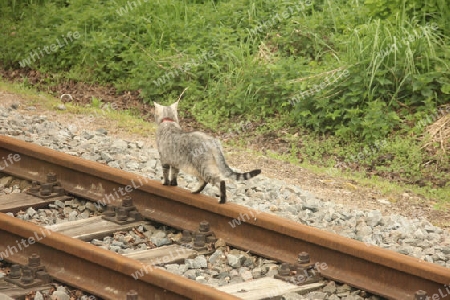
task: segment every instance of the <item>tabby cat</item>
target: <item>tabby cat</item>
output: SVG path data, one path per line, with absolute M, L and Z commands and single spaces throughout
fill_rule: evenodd
M 179 124 L 177 112 L 178 101 L 169 106 L 164 106 L 155 102 L 155 120 L 158 126 L 156 137 L 157 146 L 163 170 L 163 185 L 177 186 L 177 176 L 180 170 L 197 177 L 199 181 L 198 185 L 191 193 L 200 193 L 208 183 L 218 186 L 220 191 L 220 204 L 226 203 L 226 191 L 224 178 L 228 178 L 236 180 L 247 180 L 261 173 L 261 169 L 256 169 L 252 171 L 244 173 L 238 173 L 232 170 L 226 163 L 221 146 L 219 141 L 204 133 L 196 131 L 192 132 L 183 132 Z

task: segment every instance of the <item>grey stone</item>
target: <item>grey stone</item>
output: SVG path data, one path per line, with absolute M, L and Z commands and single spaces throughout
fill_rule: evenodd
M 187 271 L 182 275 L 185 277 L 189 279 L 195 280 L 197 276 L 197 271 L 193 269 L 191 269 Z
M 366 218 L 365 216 L 365 221 L 368 226 L 373 227 L 377 226 L 382 220 L 382 216 L 381 212 L 377 210 L 373 210 L 373 211 L 368 212 Z
M 92 244 L 96 246 L 100 246 L 104 245 L 104 242 L 100 240 L 96 239 L 93 239 L 91 242 Z
M 63 211 L 65 214 L 69 214 L 73 212 L 74 211 L 71 207 L 67 206 L 65 207 L 64 207 Z
M 251 271 L 246 270 L 246 271 L 241 272 L 240 274 L 241 278 L 245 281 L 248 281 L 253 279 L 253 275 Z
M 77 218 L 78 212 L 76 211 L 71 211 L 73 212 L 69 213 L 69 221 L 75 221 Z
M 102 159 L 107 163 L 108 163 L 114 160 L 113 156 L 107 152 L 106 151 L 102 151 L 101 154 L 100 153 Z
M 96 133 L 100 134 L 101 135 L 107 135 L 108 131 L 106 129 L 102 128 L 98 128 L 96 131 Z
M 36 291 L 36 293 L 34 297 L 34 300 L 44 300 L 44 298 L 42 294 L 38 291 Z
M 158 247 L 165 245 L 170 245 L 172 242 L 169 238 L 165 237 L 162 238 L 153 236 L 150 239 L 150 241 Z
M 355 233 L 356 235 L 356 239 L 360 241 L 363 241 L 365 237 L 367 237 L 371 235 L 372 233 L 372 227 L 368 226 L 363 226 Z
M 83 131 L 81 134 L 82 138 L 88 140 L 90 140 L 94 138 L 96 136 L 90 132 L 86 131 Z
M 85 207 L 87 209 L 91 211 L 96 211 L 97 209 L 94 203 L 90 202 L 86 202 Z
M 406 246 L 400 246 L 397 250 L 397 252 L 401 254 L 410 255 L 413 251 L 413 247 L 405 245 Z
M 31 207 L 29 207 L 26 212 L 26 213 L 31 217 L 35 216 L 37 212 Z
M 65 206 L 65 205 L 62 201 L 58 200 L 57 199 L 54 203 L 57 207 L 64 208 Z
M 234 268 L 239 268 L 245 261 L 246 257 L 242 254 L 237 254 L 239 255 L 229 253 L 227 256 L 227 260 L 229 265 Z
M 204 255 L 200 255 L 193 259 L 185 259 L 185 263 L 188 267 L 190 269 L 195 269 L 206 268 L 207 266 L 207 261 Z
M 70 300 L 70 296 L 64 292 L 62 291 L 57 291 L 59 290 L 55 291 L 54 291 L 51 297 L 52 299 L 57 300 Z
M 262 276 L 262 269 L 259 267 L 255 267 L 252 271 L 252 275 L 254 279 L 261 278 Z
M 219 249 L 217 250 L 210 256 L 209 261 L 210 263 L 214 265 L 216 262 L 220 262 L 223 256 L 223 254 L 222 250 Z
M 344 285 L 337 286 L 336 289 L 336 293 L 342 293 L 349 292 L 351 291 L 351 287 L 346 284 L 342 284 Z
M 0 178 L 0 185 L 7 186 L 13 181 L 13 177 L 11 176 L 3 176 L 5 177 Z
M 118 151 L 122 152 L 128 148 L 128 143 L 125 141 L 121 139 L 117 139 L 112 143 L 111 148 L 117 151 Z
M 113 251 L 114 252 L 119 253 L 119 250 L 123 249 L 122 248 L 118 246 L 109 246 L 109 250 Z
M 334 294 L 336 291 L 336 285 L 334 281 L 329 282 L 323 289 L 322 288 L 323 292 L 325 292 L 329 294 Z
M 181 275 L 183 275 L 184 272 L 181 271 L 179 265 L 177 264 L 169 264 L 165 265 L 166 270 L 174 274 Z
M 307 199 L 302 205 L 303 210 L 305 210 L 307 209 L 314 213 L 315 211 L 316 213 L 319 209 L 319 206 L 317 201 L 314 199 Z
M 450 245 L 448 246 L 441 247 L 443 248 L 441 249 L 442 253 L 446 255 L 450 255 Z
M 326 299 L 327 295 L 328 294 L 323 292 L 317 291 L 313 291 L 308 294 L 307 299 L 314 300 L 322 300 Z

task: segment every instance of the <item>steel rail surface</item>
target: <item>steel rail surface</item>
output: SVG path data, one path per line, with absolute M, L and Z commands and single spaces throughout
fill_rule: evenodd
M 177 228 L 196 230 L 200 221 L 207 220 L 217 237 L 223 238 L 228 244 L 244 249 L 250 249 L 253 253 L 281 261 L 295 262 L 298 254 L 303 251 L 310 253 L 313 262 L 325 263 L 327 268 L 321 271 L 324 276 L 390 299 L 413 299 L 416 291 L 424 289 L 430 296 L 446 290 L 444 285 L 450 284 L 450 270 L 446 268 L 375 246 L 368 246 L 363 243 L 265 213 L 258 213 L 248 208 L 231 203 L 219 205 L 217 200 L 203 195 L 195 195 L 181 188 L 164 186 L 159 182 L 143 178 L 138 175 L 127 172 L 14 139 L 0 136 L 0 157 L 6 157 L 10 154 L 19 154 L 21 159 L 5 168 L 3 172 L 32 180 L 44 180 L 47 172 L 54 172 L 64 188 L 71 193 L 96 201 L 112 200 L 110 204 L 115 204 L 119 197 L 113 199 L 110 195 L 119 194 L 119 187 L 133 198 L 133 203 L 145 217 Z M 233 228 L 230 224 L 237 218 L 244 221 Z

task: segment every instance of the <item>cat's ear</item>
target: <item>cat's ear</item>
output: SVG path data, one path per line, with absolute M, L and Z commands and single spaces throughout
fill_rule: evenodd
M 155 108 L 161 107 L 161 105 L 154 101 L 154 104 Z
M 177 110 L 179 101 L 180 101 L 180 99 L 178 100 L 171 105 L 171 107 L 175 109 L 176 110 Z

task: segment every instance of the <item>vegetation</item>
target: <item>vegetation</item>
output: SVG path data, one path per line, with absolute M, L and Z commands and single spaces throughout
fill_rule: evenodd
M 314 163 L 329 165 L 344 162 L 346 166 L 359 165 L 371 174 L 397 173 L 400 181 L 424 185 L 450 189 L 450 158 L 445 152 L 427 152 L 418 138 L 425 133 L 425 129 L 438 114 L 438 109 L 448 113 L 446 104 L 450 104 L 450 9 L 444 0 L 354 0 L 300 0 L 296 1 L 250 0 L 161 0 L 157 1 L 131 0 L 102 1 L 74 0 L 9 0 L 0 4 L 0 60 L 5 68 L 30 68 L 65 79 L 113 85 L 120 90 L 139 90 L 143 101 L 169 102 L 176 98 L 186 86 L 190 88 L 182 103 L 182 109 L 187 110 L 201 123 L 215 130 L 222 130 L 242 120 L 250 120 L 260 125 L 260 133 L 288 128 L 285 138 L 289 141 L 293 158 L 300 153 Z M 357 157 L 366 148 L 371 153 Z M 305 137 L 299 144 L 298 131 Z M 387 145 L 380 147 L 380 141 L 385 141 Z

